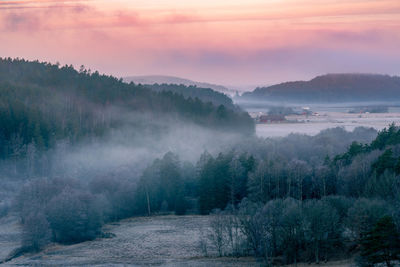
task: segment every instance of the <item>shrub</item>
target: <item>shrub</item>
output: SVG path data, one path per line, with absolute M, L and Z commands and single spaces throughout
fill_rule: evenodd
M 64 243 L 74 243 L 94 239 L 100 232 L 102 221 L 101 213 L 94 196 L 89 193 L 82 192 L 68 188 L 65 188 L 61 194 L 53 198 L 48 205 L 46 212 L 52 231 L 54 241 Z

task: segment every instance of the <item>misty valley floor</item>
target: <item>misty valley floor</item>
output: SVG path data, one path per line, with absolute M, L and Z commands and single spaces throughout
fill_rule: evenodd
M 398 126 L 400 123 L 400 112 L 360 114 L 353 114 L 345 112 L 330 112 L 315 110 L 319 112 L 318 116 L 312 115 L 308 116 L 298 115 L 292 115 L 286 116 L 289 122 L 267 124 L 257 124 L 256 129 L 257 135 L 261 137 L 279 137 L 286 136 L 292 133 L 311 135 L 315 135 L 324 130 L 329 128 L 342 127 L 348 131 L 352 131 L 357 127 L 365 127 L 369 128 L 371 127 L 377 130 L 381 130 L 393 122 Z M 291 121 L 299 121 L 297 122 L 290 122 Z
M 200 239 L 201 233 L 206 231 L 208 226 L 208 216 L 159 216 L 157 217 L 144 217 L 127 219 L 117 223 L 108 224 L 104 228 L 104 232 L 116 234 L 111 238 L 100 238 L 95 240 L 73 245 L 52 245 L 41 253 L 24 255 L 4 264 L 4 266 L 95 266 L 136 266 L 151 265 L 174 266 L 257 266 L 261 264 L 250 258 L 218 258 L 214 249 L 211 244 L 207 245 L 209 257 L 205 257 L 200 247 Z M 19 228 L 16 219 L 3 218 L 0 233 L 1 259 L 4 259 L 11 250 L 19 246 Z

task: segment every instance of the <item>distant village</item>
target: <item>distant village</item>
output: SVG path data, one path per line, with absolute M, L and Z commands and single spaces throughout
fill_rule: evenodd
M 268 112 L 249 112 L 250 115 L 254 120 L 257 124 L 269 124 L 292 123 L 297 123 L 306 122 L 312 119 L 312 121 L 318 117 L 324 117 L 328 114 L 324 113 L 321 114 L 317 112 L 312 111 L 310 107 L 304 106 L 306 107 L 270 107 Z M 388 113 L 388 107 L 384 106 L 362 106 L 350 108 L 343 112 L 350 114 L 358 114 L 361 116 L 362 114 L 379 113 Z
M 316 112 L 312 112 L 310 108 L 308 107 L 302 107 L 297 110 L 295 108 L 281 107 L 271 107 L 268 112 L 249 112 L 250 116 L 254 119 L 256 123 L 261 124 L 271 124 L 284 123 L 288 123 L 299 122 L 297 121 L 289 120 L 288 121 L 287 116 L 294 115 L 298 115 L 303 116 L 306 118 L 309 116 L 318 116 L 320 115 Z

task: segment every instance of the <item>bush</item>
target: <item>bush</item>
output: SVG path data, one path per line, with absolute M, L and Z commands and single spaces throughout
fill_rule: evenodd
M 100 209 L 97 205 L 95 197 L 89 193 L 82 192 L 68 188 L 65 188 L 62 193 L 51 200 L 46 210 L 47 215 L 53 234 L 53 240 L 57 242 L 66 243 L 74 243 L 94 239 L 100 232 L 102 224 L 102 219 Z
M 52 241 L 66 243 L 73 243 L 93 239 L 99 234 L 103 222 L 102 217 L 105 203 L 104 198 L 96 197 L 90 193 L 81 185 L 77 181 L 70 179 L 37 179 L 28 183 L 22 189 L 14 202 L 14 208 L 20 214 L 23 231 L 23 246 L 30 250 L 39 251 L 47 242 Z

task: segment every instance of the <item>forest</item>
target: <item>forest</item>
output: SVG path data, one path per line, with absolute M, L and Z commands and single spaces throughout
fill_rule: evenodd
M 0 158 L 4 159 L 12 157 L 16 160 L 28 156 L 33 151 L 45 151 L 54 147 L 58 140 L 67 141 L 72 144 L 76 144 L 83 140 L 103 137 L 114 130 L 129 125 L 135 128 L 136 135 L 140 135 L 150 131 L 154 134 L 158 132 L 165 131 L 158 121 L 167 122 L 171 124 L 177 121 L 184 121 L 208 128 L 224 131 L 241 132 L 245 134 L 254 134 L 254 124 L 247 113 L 234 106 L 229 98 L 219 93 L 215 93 L 223 104 L 215 105 L 209 101 L 164 90 L 157 92 L 141 85 L 127 84 L 113 77 L 86 70 L 82 65 L 78 72 L 71 66 L 62 66 L 9 58 L 0 60 L 0 137 Z M 196 90 L 203 93 L 198 93 L 199 98 L 208 94 L 207 100 L 213 95 L 209 89 L 182 87 L 191 91 L 194 96 Z
M 1 170 L 0 217 L 16 214 L 22 229 L 22 246 L 11 257 L 42 250 L 51 243 L 71 244 L 108 236 L 101 230 L 104 224 L 135 216 L 156 216 L 162 214 L 199 214 L 210 217 L 210 231 L 203 237 L 211 242 L 220 257 L 256 257 L 263 265 L 272 266 L 303 262 L 316 263 L 352 257 L 359 266 L 371 266 L 380 263 L 393 267 L 398 261 L 400 254 L 400 183 L 400 128 L 393 124 L 379 132 L 371 128 L 357 128 L 351 132 L 338 128 L 325 130 L 314 136 L 295 134 L 280 138 L 260 138 L 254 135 L 254 124 L 248 114 L 238 108 L 226 107 L 164 90 L 157 92 L 144 86 L 124 83 L 120 80 L 81 68 L 78 72 L 72 67 L 20 60 L 2 59 L 0 63 L 0 166 Z
M 201 90 L 196 86 L 187 86 L 180 84 L 181 85 L 171 84 L 154 84 L 152 85 L 146 85 L 151 89 L 157 92 L 168 91 L 182 95 L 186 98 L 190 97 L 194 99 L 194 98 L 198 98 L 204 102 L 210 102 L 217 106 L 220 105 L 224 105 L 225 107 L 234 110 L 239 108 L 234 105 L 232 99 L 228 97 L 224 94 L 213 90 L 209 88 L 202 88 Z

